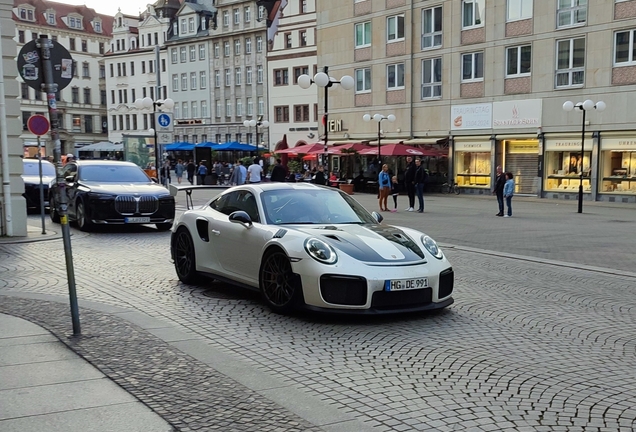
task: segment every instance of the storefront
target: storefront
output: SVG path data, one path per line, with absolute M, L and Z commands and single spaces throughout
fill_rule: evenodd
M 503 139 L 497 136 L 497 145 L 500 146 L 501 158 L 501 165 L 505 171 L 512 173 L 514 177 L 516 193 L 521 194 L 532 194 L 537 195 L 539 190 L 538 178 L 539 148 L 539 139 L 527 137 L 520 135 L 519 136 Z
M 619 195 L 623 195 L 636 196 L 636 134 L 629 137 L 625 135 L 621 136 L 614 136 L 610 133 L 601 135 L 600 144 L 600 155 L 599 172 L 598 193 L 612 196 Z
M 546 136 L 545 143 L 544 166 L 544 192 L 555 192 L 568 194 L 573 193 L 578 193 L 581 182 L 581 161 L 583 169 L 583 177 L 582 181 L 584 193 L 588 194 L 592 192 L 591 173 L 591 158 L 593 146 L 593 139 L 591 134 L 586 134 L 585 138 L 583 155 L 581 155 L 581 137 L 577 138 L 571 135 L 564 137 Z
M 489 137 L 480 138 L 475 137 L 469 140 L 464 140 L 460 138 L 455 138 L 454 145 L 454 165 L 455 179 L 459 187 L 475 190 L 490 190 L 491 185 L 492 165 L 492 142 Z

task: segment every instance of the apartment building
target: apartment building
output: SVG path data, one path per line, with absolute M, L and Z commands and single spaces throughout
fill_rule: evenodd
M 103 57 L 111 38 L 113 17 L 96 13 L 93 9 L 83 6 L 76 6 L 43 0 L 13 0 L 13 19 L 16 29 L 17 51 L 27 42 L 43 34 L 48 36 L 68 49 L 73 59 L 73 70 L 74 78 L 69 86 L 59 92 L 57 99 L 60 127 L 60 137 L 63 153 L 76 153 L 78 149 L 86 145 L 107 140 L 106 97 L 105 71 Z M 22 131 L 20 138 L 25 148 L 25 155 L 31 156 L 37 153 L 36 137 L 29 132 L 26 125 L 28 118 L 35 113 L 47 114 L 46 94 L 32 89 L 19 78 Z M 47 155 L 53 155 L 52 143 L 44 137 Z
M 284 147 L 284 136 L 288 147 L 292 147 L 318 141 L 318 114 L 317 91 L 302 91 L 297 86 L 298 77 L 303 74 L 314 75 L 317 71 L 316 32 L 316 0 L 287 1 L 284 8 L 280 9 L 275 35 L 268 37 L 267 72 L 270 81 L 269 98 L 269 112 L 271 116 L 269 130 L 272 141 L 272 151 Z
M 368 113 L 395 114 L 397 121 L 385 127 L 383 143 L 398 142 L 421 144 L 447 143 L 450 149 L 448 171 L 467 193 L 489 193 L 497 164 L 515 175 L 519 192 L 553 198 L 576 199 L 582 170 L 585 199 L 630 202 L 636 202 L 636 131 L 628 102 L 636 89 L 636 59 L 634 55 L 636 0 L 599 1 L 467 0 L 456 1 L 358 0 L 349 1 L 323 0 L 317 4 L 318 65 L 329 66 L 333 76 L 348 74 L 356 78 L 356 86 L 353 92 L 332 89 L 329 95 L 330 119 L 338 119 L 344 126 L 341 133 L 357 139 L 374 139 L 374 125 L 360 122 L 362 115 Z M 592 110 L 586 113 L 585 140 L 581 138 L 582 118 L 581 110 L 565 111 L 562 105 L 568 100 L 576 103 L 588 100 L 605 102 L 606 111 Z

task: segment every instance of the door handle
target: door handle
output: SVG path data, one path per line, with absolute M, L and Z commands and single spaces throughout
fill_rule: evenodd
M 212 229 L 211 232 L 213 234 L 218 236 L 219 234 L 220 236 L 220 231 Z

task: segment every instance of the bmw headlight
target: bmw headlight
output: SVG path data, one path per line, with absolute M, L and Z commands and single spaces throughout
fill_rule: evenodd
M 443 255 L 437 244 L 435 240 L 434 240 L 430 237 L 426 235 L 422 235 L 421 237 L 421 241 L 423 245 L 429 253 L 438 259 L 442 259 Z
M 315 238 L 310 238 L 305 241 L 304 246 L 306 251 L 311 257 L 320 262 L 327 264 L 335 264 L 337 261 L 337 255 L 334 249 L 327 243 L 319 239 Z

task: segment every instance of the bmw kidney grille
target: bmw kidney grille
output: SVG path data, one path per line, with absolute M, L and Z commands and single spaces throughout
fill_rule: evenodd
M 158 209 L 158 199 L 154 196 L 143 196 L 121 195 L 116 197 L 115 202 L 115 208 L 117 212 L 123 215 L 142 214 L 146 215 L 155 213 Z

